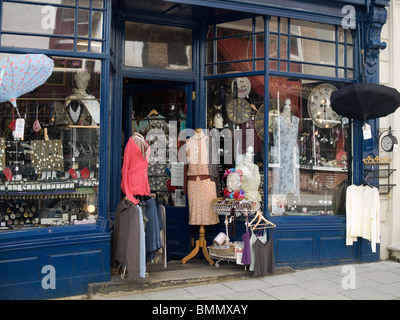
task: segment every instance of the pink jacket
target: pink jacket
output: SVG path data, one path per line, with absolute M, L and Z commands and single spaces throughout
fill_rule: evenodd
M 122 191 L 132 203 L 137 204 L 140 202 L 134 198 L 134 195 L 150 195 L 150 188 L 148 180 L 148 166 L 150 154 L 151 150 L 149 145 L 146 143 L 148 147 L 146 151 L 146 155 L 144 158 L 139 148 L 135 142 L 132 138 L 130 138 L 125 148 L 124 155 L 124 160 L 121 172 L 122 177 L 121 184 L 121 189 Z

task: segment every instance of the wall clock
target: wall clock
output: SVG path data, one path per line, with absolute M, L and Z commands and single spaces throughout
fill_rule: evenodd
M 251 110 L 252 110 L 251 106 L 249 102 L 242 98 L 236 98 L 238 99 L 233 99 L 227 104 L 226 111 L 229 119 L 236 124 L 240 124 L 244 123 L 248 121 L 251 115 Z
M 311 119 L 316 126 L 320 128 L 331 128 L 342 122 L 341 121 L 341 117 L 331 108 L 330 98 L 332 93 L 338 89 L 336 87 L 330 84 L 320 84 L 313 89 L 310 94 L 308 98 L 307 107 L 309 115 Z
M 394 146 L 398 144 L 398 142 L 397 138 L 390 133 L 386 134 L 381 140 L 381 145 L 382 149 L 386 152 L 389 152 L 393 151 L 394 147 Z

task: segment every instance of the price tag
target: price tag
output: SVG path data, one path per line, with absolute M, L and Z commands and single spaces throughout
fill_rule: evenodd
M 21 118 L 20 118 L 16 120 L 16 124 L 15 128 L 14 135 L 15 138 L 19 138 L 23 139 L 24 137 L 24 131 L 25 123 L 25 119 Z
M 371 139 L 372 137 L 371 128 L 369 124 L 365 123 L 363 126 L 363 134 L 364 140 Z

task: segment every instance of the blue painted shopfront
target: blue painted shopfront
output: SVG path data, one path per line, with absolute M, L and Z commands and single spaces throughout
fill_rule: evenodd
M 211 75 L 205 73 L 206 57 L 206 36 L 208 27 L 219 23 L 254 17 L 263 17 L 265 32 L 265 43 L 269 43 L 269 21 L 272 16 L 310 21 L 340 26 L 344 15 L 342 8 L 346 3 L 355 7 L 357 29 L 346 31 L 351 33 L 354 40 L 354 78 L 340 78 L 340 82 L 345 84 L 364 81 L 378 83 L 379 79 L 378 59 L 380 50 L 385 48 L 380 39 L 380 30 L 386 21 L 388 1 L 384 0 L 319 1 L 269 0 L 245 1 L 178 0 L 174 1 L 152 0 L 119 1 L 104 0 L 102 9 L 103 17 L 102 51 L 97 53 L 74 50 L 69 51 L 5 46 L 0 42 L 0 52 L 14 54 L 39 53 L 58 56 L 97 59 L 101 61 L 101 98 L 99 192 L 99 214 L 96 224 L 84 226 L 65 226 L 0 232 L 0 299 L 43 299 L 69 296 L 86 292 L 88 283 L 109 281 L 111 276 L 110 257 L 112 234 L 109 224 L 121 199 L 120 181 L 121 163 L 121 140 L 124 136 L 123 108 L 127 96 L 125 83 L 132 79 L 141 85 L 157 80 L 164 82 L 166 87 L 184 86 L 189 107 L 187 118 L 193 127 L 206 127 L 206 110 L 207 92 L 206 81 L 225 78 L 231 75 Z M 379 259 L 379 247 L 376 253 L 372 253 L 368 242 L 361 239 L 352 246 L 345 246 L 346 221 L 344 216 L 273 217 L 265 210 L 266 217 L 278 226 L 273 233 L 276 265 L 299 268 L 356 262 L 375 261 Z M 191 71 L 159 70 L 124 66 L 124 51 L 125 21 L 181 27 L 192 30 L 192 67 Z M 187 223 L 187 207 L 168 207 L 167 211 L 174 219 L 169 222 L 167 231 L 171 236 L 169 246 L 173 247 L 171 258 L 182 258 L 191 251 L 191 238 L 197 239 L 198 228 L 179 227 L 182 222 Z M 362 139 L 362 122 L 353 121 L 353 162 L 352 175 L 354 183 L 363 180 L 362 158 L 371 153 L 378 154 L 374 137 L 374 143 Z M 264 68 L 249 72 L 238 72 L 235 76 L 260 76 L 267 84 L 271 76 L 299 77 L 298 73 L 269 69 L 269 47 L 265 45 Z M 56 289 L 44 289 L 42 283 L 46 272 L 42 268 L 49 264 L 56 268 Z M 206 234 L 209 243 L 225 227 L 222 221 L 218 226 L 207 227 Z M 305 74 L 299 75 L 305 79 L 338 82 L 337 76 L 327 77 Z M 0 10 L 7 4 L 38 4 L 34 1 L 24 1 L 0 0 Z M 11 32 L 0 29 L 0 37 L 17 35 L 32 36 L 29 32 Z M 78 11 L 81 1 L 71 1 L 63 6 Z M 378 129 L 378 120 L 371 120 L 372 133 L 376 133 Z M 84 3 L 83 8 L 93 10 L 91 0 Z M 268 199 L 268 188 L 264 188 L 264 199 Z M 269 86 L 265 85 L 264 93 L 267 98 Z M 241 235 L 243 230 L 238 226 L 237 235 Z M 80 39 L 75 28 L 75 41 Z M 268 116 L 263 120 L 268 129 Z M 263 103 L 268 107 L 268 98 Z M 268 185 L 268 178 L 263 184 Z

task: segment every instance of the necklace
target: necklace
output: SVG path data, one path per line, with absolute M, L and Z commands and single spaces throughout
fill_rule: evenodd
M 93 151 L 92 147 L 88 144 L 87 144 L 89 148 L 88 150 L 85 149 L 83 145 L 84 144 L 80 144 L 80 148 L 79 148 L 82 154 L 86 157 L 91 157 L 93 155 Z
M 68 114 L 73 124 L 77 124 L 79 121 L 83 111 L 83 109 L 80 101 L 71 101 L 69 105 L 68 112 Z M 74 109 L 75 106 L 75 111 Z

